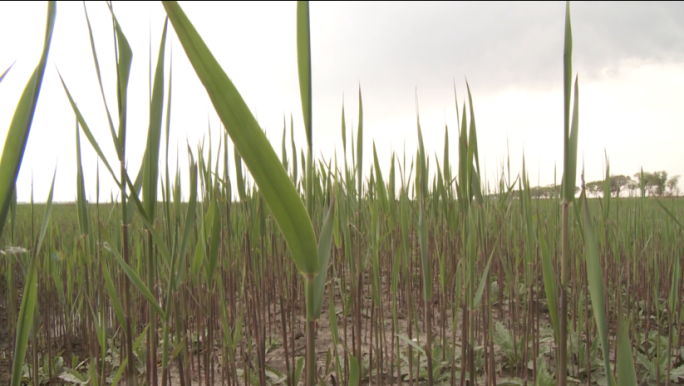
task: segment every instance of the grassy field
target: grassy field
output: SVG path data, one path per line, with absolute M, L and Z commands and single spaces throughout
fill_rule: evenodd
M 542 247 L 554 252 L 559 244 L 561 208 L 558 200 L 521 200 L 515 190 L 506 198 L 483 200 L 481 240 L 476 247 L 459 224 L 457 201 L 441 202 L 436 194 L 428 202 L 428 249 L 433 298 L 424 302 L 416 203 L 407 199 L 388 200 L 388 212 L 383 212 L 379 197 L 359 201 L 339 188 L 334 198 L 336 213 L 333 245 L 322 314 L 317 324 L 317 361 L 320 380 L 347 383 L 351 359 L 361 341 L 362 380 L 375 384 L 420 383 L 427 381 L 425 311 L 432 316 L 432 369 L 435 383 L 459 384 L 462 376 L 469 380 L 468 361 L 472 359 L 478 383 L 485 384 L 488 375 L 499 384 L 531 382 L 553 385 L 557 354 L 542 273 Z M 284 240 L 257 193 L 241 202 L 222 201 L 217 207 L 221 214 L 215 285 L 208 284 L 204 251 L 201 225 L 196 228 L 183 263 L 176 268 L 181 279 L 173 295 L 173 315 L 169 324 L 172 384 L 212 384 L 265 380 L 271 384 L 285 384 L 301 370 L 305 328 L 303 283 L 287 253 Z M 108 250 L 106 233 L 117 234 L 121 205 L 87 205 L 93 232 L 82 238 L 75 204 L 53 204 L 51 224 L 38 272 L 37 332 L 29 350 L 24 372 L 26 380 L 34 378 L 33 359 L 35 355 L 39 383 L 85 380 L 94 375 L 111 380 L 120 368 L 123 333 L 112 304 L 112 295 L 122 294 L 125 275 Z M 649 384 L 680 384 L 684 382 L 681 291 L 675 290 L 674 271 L 683 246 L 680 230 L 653 199 L 612 199 L 605 218 L 601 199 L 588 200 L 603 270 L 611 362 L 616 359 L 615 342 L 619 304 L 627 320 L 639 379 Z M 580 220 L 574 217 L 570 227 L 571 256 L 569 318 L 569 376 L 583 384 L 599 384 L 607 378 L 601 364 L 602 353 L 589 298 Z M 1 265 L 0 306 L 0 356 L 4 359 L 0 379 L 7 380 L 14 331 L 29 254 L 6 251 Z M 31 247 L 47 205 L 19 204 L 3 245 Z M 136 344 L 134 353 L 139 375 L 145 379 L 150 315 L 146 298 L 132 290 L 130 306 Z M 137 217 L 129 228 L 131 249 L 130 264 L 141 278 L 146 276 L 145 253 L 148 242 L 145 224 Z M 162 289 L 168 280 L 168 263 L 157 253 L 154 296 L 167 305 Z M 477 306 L 468 309 L 467 257 L 474 249 Z M 323 183 L 315 211 L 322 217 L 333 188 Z M 683 199 L 662 200 L 678 219 L 684 214 Z M 185 202 L 171 209 L 172 222 L 188 208 Z M 105 270 L 109 272 L 115 291 L 111 294 L 106 287 Z M 392 217 L 408 215 L 406 230 Z M 176 244 L 168 231 L 163 233 L 170 245 Z M 157 226 L 164 230 L 168 221 L 163 217 Z M 558 253 L 551 253 L 553 265 L 558 265 Z M 196 213 L 200 220 L 207 217 L 205 209 Z M 453 221 L 443 214 L 454 212 Z M 210 239 L 205 246 L 211 255 Z
M 0 246 L 0 384 L 181 385 L 357 385 L 361 384 L 456 385 L 684 385 L 682 238 L 684 199 L 647 196 L 643 182 L 634 198 L 612 198 L 607 154 L 602 198 L 587 199 L 582 170 L 577 169 L 579 84 L 572 79 L 572 39 L 569 3 L 566 10 L 564 53 L 563 177 L 551 199 L 533 199 L 526 166 L 514 174 L 502 164 L 499 181 L 482 180 L 473 99 L 470 92 L 456 111 L 459 126 L 444 132 L 444 157 L 429 157 L 424 150 L 419 114 L 417 118 L 418 149 L 384 159 L 363 160 L 363 107 L 360 89 L 357 132 L 348 132 L 343 113 L 340 124 L 342 148 L 355 156 L 315 160 L 313 146 L 309 9 L 305 1 L 297 6 L 298 69 L 307 143 L 303 150 L 284 140 L 278 156 L 244 101 L 177 3 L 163 3 L 169 19 L 163 31 L 153 76 L 149 129 L 142 167 L 136 171 L 126 169 L 126 117 L 126 94 L 131 54 L 124 32 L 112 17 L 117 54 L 118 106 L 106 112 L 117 159 L 106 159 L 65 83 L 63 88 L 76 116 L 76 203 L 52 203 L 52 190 L 44 204 L 17 204 L 14 187 L 37 98 L 55 16 L 55 4 L 50 2 L 44 55 L 17 108 L 0 162 Z M 188 151 L 188 179 L 184 181 L 168 162 L 171 79 L 164 76 L 167 28 L 173 28 L 226 130 L 218 149 L 202 145 Z M 86 202 L 80 146 L 93 146 L 103 167 L 120 187 L 112 203 Z M 458 147 L 458 160 L 449 161 L 449 146 Z M 580 189 L 561 181 L 581 181 Z M 230 139 L 235 151 L 225 152 Z

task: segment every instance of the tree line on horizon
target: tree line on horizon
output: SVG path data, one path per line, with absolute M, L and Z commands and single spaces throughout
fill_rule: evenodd
M 669 172 L 663 171 L 646 172 L 642 171 L 636 173 L 632 176 L 624 175 L 613 175 L 609 176 L 610 194 L 614 197 L 619 197 L 627 191 L 629 197 L 638 197 L 640 194 L 646 197 L 678 197 L 680 193 L 679 185 L 680 175 L 675 175 L 668 178 Z M 549 184 L 551 185 L 531 187 L 530 191 L 532 198 L 552 198 L 558 196 L 561 191 L 561 185 L 555 184 Z M 587 194 L 597 197 L 602 194 L 607 188 L 606 179 L 587 182 L 586 187 Z M 581 189 L 577 186 L 576 191 Z

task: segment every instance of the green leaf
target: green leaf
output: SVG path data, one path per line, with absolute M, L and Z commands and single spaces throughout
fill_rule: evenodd
M 169 17 L 190 61 L 206 89 L 213 104 L 236 148 L 245 162 L 269 207 L 285 238 L 292 256 L 299 271 L 306 275 L 314 275 L 318 270 L 317 247 L 312 225 L 305 208 L 270 143 L 232 82 L 225 73 L 179 5 L 175 2 L 165 2 L 164 6 Z
M 213 216 L 211 234 L 210 249 L 208 269 L 208 282 L 210 286 L 212 285 L 218 260 L 218 256 L 221 226 L 221 218 L 219 206 L 217 201 L 213 199 L 212 203 L 213 209 L 212 208 Z
M 121 185 L 119 181 L 116 174 L 105 157 L 99 145 L 82 115 L 79 109 L 75 103 L 62 77 L 58 72 L 62 84 L 69 101 L 80 125 L 84 133 L 98 155 L 110 173 L 112 177 L 115 181 L 117 185 Z
M 309 9 L 309 5 L 308 1 L 298 1 L 297 6 L 297 43 L 298 65 L 299 81 L 303 115 L 306 132 L 307 143 L 310 151 L 312 147 L 312 76 L 310 36 Z
M 603 282 L 602 268 L 598 253 L 598 249 L 595 241 L 590 218 L 586 195 L 584 197 L 583 213 L 585 250 L 587 270 L 587 280 L 588 280 L 593 313 L 595 318 L 602 346 L 604 367 L 606 374 L 612 374 L 609 361 L 608 332 Z
M 76 121 L 76 133 L 77 167 L 77 210 L 79 227 L 82 235 L 87 235 L 89 232 L 89 221 L 83 174 L 81 155 L 81 150 L 79 133 L 78 128 L 78 121 Z
M 363 111 L 361 89 L 359 85 L 359 117 L 358 121 L 357 142 L 356 146 L 357 156 L 357 163 L 356 167 L 357 173 L 357 193 L 360 198 L 362 193 L 363 171 Z
M 165 313 L 159 305 L 153 294 L 150 291 L 145 285 L 133 268 L 124 261 L 121 255 L 114 246 L 115 245 L 102 225 L 100 223 L 100 228 L 102 233 L 109 245 L 108 249 L 112 254 L 117 262 L 124 272 L 146 300 L 151 304 L 154 309 L 162 319 L 165 319 Z
M 40 92 L 45 69 L 56 16 L 56 3 L 52 1 L 48 3 L 47 22 L 43 48 L 40 60 L 31 77 L 27 83 L 20 98 L 8 130 L 0 161 L 0 236 L 2 235 L 14 192 L 15 184 L 21 165 L 25 149 L 27 144 L 32 122 Z
M 359 374 L 360 371 L 358 361 L 353 355 L 349 355 L 349 386 L 358 386 L 360 377 Z
M 15 63 L 14 61 L 0 76 L 0 84 L 4 78 Z
M 418 182 L 419 213 L 418 230 L 418 237 L 420 249 L 421 264 L 423 279 L 423 296 L 426 301 L 432 300 L 432 282 L 431 265 L 429 259 L 427 219 L 427 215 L 425 207 L 425 203 L 427 199 L 427 180 L 428 174 L 426 168 L 425 154 L 421 129 L 420 127 L 419 116 L 417 121 L 419 149 L 417 174 Z
M 37 295 L 37 256 L 33 256 L 30 263 L 23 294 L 17 325 L 17 329 L 15 341 L 14 360 L 12 370 L 12 375 L 11 386 L 19 386 L 21 381 L 22 367 L 27 348 L 30 333 L 33 323 L 34 312 Z
M 387 192 L 382 174 L 379 163 L 375 146 L 375 142 L 373 142 L 373 149 L 374 163 L 376 179 L 376 190 L 380 200 L 384 213 L 389 213 L 389 205 L 388 201 Z
M 618 314 L 618 325 L 617 348 L 617 372 L 619 384 L 621 386 L 637 386 L 637 379 L 634 365 L 629 337 L 626 324 L 620 311 Z
M 99 62 L 95 48 L 95 44 L 90 21 L 84 1 L 84 11 L 87 23 L 89 34 L 91 50 L 93 57 L 96 73 L 98 78 L 98 82 L 103 102 L 107 116 L 110 130 L 110 133 L 119 158 L 121 160 L 122 150 L 119 146 L 119 144 L 112 120 L 110 111 L 105 99 Z
M 335 200 L 334 193 L 320 232 L 318 243 L 318 262 L 319 272 L 314 278 L 314 288 L 313 321 L 319 318 L 322 308 L 322 301 L 325 288 L 329 260 L 332 243 L 332 235 L 334 218 Z
M 283 128 L 281 156 L 281 161 L 285 170 L 287 171 L 289 167 L 288 162 L 287 156 L 286 141 L 286 126 L 285 115 L 283 118 L 284 127 Z
M 487 282 L 488 273 L 494 253 L 498 248 L 495 246 L 491 253 L 484 271 L 479 284 L 474 298 L 473 305 L 473 309 L 477 308 L 482 297 L 483 291 Z M 497 242 L 495 245 L 499 246 Z
M 427 355 L 425 350 L 419 345 L 417 343 L 410 339 L 404 334 L 396 334 L 396 336 L 408 344 L 419 352 L 423 355 Z
M 105 285 L 108 293 L 117 318 L 121 326 L 125 326 L 125 321 L 124 317 L 123 308 L 121 304 L 119 299 L 118 294 L 115 288 L 108 269 L 106 264 L 102 264 L 102 269 L 105 280 Z
M 297 385 L 299 384 L 299 380 L 304 366 L 304 357 L 298 357 L 296 361 L 295 371 L 294 376 L 294 384 Z
M 117 138 L 118 142 L 118 149 L 120 149 L 119 160 L 123 160 L 125 148 L 127 113 L 127 89 L 129 80 L 132 57 L 132 51 L 130 45 L 121 28 L 114 14 L 110 2 L 108 5 L 113 19 L 117 45 L 117 83 L 118 110 L 119 112 L 119 126 Z
M 149 123 L 147 140 L 144 159 L 143 186 L 143 202 L 147 213 L 150 219 L 154 221 L 157 204 L 157 198 L 159 166 L 159 151 L 161 135 L 163 102 L 164 92 L 164 60 L 167 28 L 168 22 L 168 17 L 165 22 L 162 34 L 154 78 L 152 96 L 149 109 Z
M 563 175 L 564 185 L 563 200 L 569 203 L 574 201 L 575 193 L 577 154 L 577 131 L 575 127 L 571 132 L 570 110 L 572 79 L 572 51 L 573 47 L 571 23 L 570 12 L 570 4 L 568 0 L 566 4 L 565 33 L 564 38 L 563 71 L 564 103 L 564 171 Z M 577 82 L 575 85 L 575 102 L 573 114 L 573 121 L 572 125 L 576 127 L 577 120 L 574 117 L 578 107 Z
M 656 201 L 660 206 L 676 224 L 679 226 L 680 230 L 684 231 L 684 227 L 672 213 L 668 208 L 664 206 L 660 200 L 656 199 Z M 641 179 L 643 182 L 643 177 Z
M 28 344 L 28 340 L 32 329 L 38 290 L 37 283 L 37 277 L 38 255 L 47 229 L 50 222 L 55 177 L 53 174 L 53 179 L 50 191 L 48 196 L 44 218 L 38 240 L 31 257 L 18 318 L 15 341 L 12 371 L 11 386 L 19 386 L 22 379 L 22 368 Z M 52 2 L 49 7 L 55 7 Z
M 568 146 L 569 146 L 569 155 L 566 161 L 571 163 L 566 165 L 565 170 L 566 174 L 564 174 L 565 188 L 565 195 L 564 199 L 566 202 L 570 202 L 574 201 L 576 176 L 576 171 L 578 139 L 578 79 L 576 78 L 575 82 L 573 111 L 571 129 Z

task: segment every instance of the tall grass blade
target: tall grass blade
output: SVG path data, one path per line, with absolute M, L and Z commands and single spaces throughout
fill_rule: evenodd
M 52 0 L 48 5 L 46 29 L 42 53 L 38 64 L 23 91 L 10 124 L 0 160 L 0 237 L 2 234 L 14 192 L 15 184 L 21 165 L 25 149 L 27 144 L 32 122 L 40 92 L 50 46 L 56 15 L 56 3 Z
M 626 323 L 623 318 L 622 312 L 618 312 L 618 325 L 617 348 L 617 373 L 619 384 L 621 386 L 637 386 L 637 381 L 636 372 L 633 361 L 631 345 L 627 329 Z
M 298 65 L 299 81 L 303 115 L 306 133 L 307 143 L 310 150 L 312 147 L 312 75 L 310 33 L 309 12 L 309 1 L 297 1 L 297 43 Z
M 19 386 L 22 380 L 22 369 L 34 318 L 38 290 L 37 283 L 39 254 L 43 240 L 49 225 L 52 209 L 53 194 L 56 170 L 52 182 L 47 201 L 45 213 L 39 236 L 32 254 L 27 275 L 17 323 L 12 370 L 10 386 Z M 50 5 L 54 8 L 54 3 Z
M 152 305 L 153 309 L 161 318 L 165 318 L 165 313 L 159 305 L 154 296 L 140 278 L 135 269 L 125 262 L 123 258 L 116 248 L 113 241 L 104 227 L 100 223 L 100 229 L 103 236 L 108 243 L 109 248 L 108 249 L 112 254 L 117 262 L 131 282 L 140 292 L 143 297 Z
M 90 224 L 88 214 L 88 210 L 86 198 L 84 181 L 82 165 L 80 139 L 78 127 L 78 121 L 76 121 L 76 129 L 75 133 L 76 137 L 77 165 L 77 209 L 79 228 L 82 235 L 85 235 L 89 233 L 89 226 Z
M 380 167 L 374 141 L 373 143 L 373 150 L 374 162 L 376 181 L 376 191 L 382 206 L 384 213 L 389 213 L 389 205 L 388 200 L 387 191 L 382 174 Z
M 359 85 L 359 111 L 358 126 L 356 143 L 357 159 L 356 172 L 357 170 L 357 193 L 360 198 L 362 194 L 363 172 L 363 110 L 361 90 Z
M 605 294 L 604 292 L 602 268 L 597 246 L 594 236 L 586 195 L 584 197 L 583 213 L 585 250 L 587 270 L 587 277 L 592 305 L 593 312 L 595 319 L 602 347 L 604 368 L 606 376 L 610 378 L 612 374 L 609 359 L 608 330 L 606 316 Z
M 37 285 L 37 264 L 38 256 L 34 255 L 31 259 L 28 271 L 17 323 L 17 329 L 15 341 L 14 360 L 12 370 L 11 386 L 19 386 L 22 379 L 22 367 L 27 349 L 30 332 L 33 325 L 33 321 L 38 290 Z
M 14 61 L 0 76 L 0 84 L 4 78 L 13 66 L 15 63 Z
M 164 90 L 164 60 L 168 19 L 168 17 L 164 24 L 154 76 L 152 98 L 150 102 L 148 135 L 145 152 L 143 180 L 143 201 L 147 214 L 154 220 L 157 204 L 157 198 L 159 166 L 159 150 L 161 137 L 162 117 Z
M 317 247 L 311 222 L 303 205 L 271 145 L 236 88 L 220 66 L 179 5 L 175 2 L 165 2 L 164 6 L 189 59 L 206 89 L 215 108 L 235 146 L 244 160 L 268 205 L 286 240 L 292 256 L 299 271 L 307 275 L 315 275 L 318 269 Z
M 86 6 L 85 1 L 84 2 L 84 13 L 86 18 L 89 34 L 91 50 L 94 62 L 96 73 L 97 74 L 100 91 L 107 116 L 110 130 L 110 133 L 119 158 L 120 160 L 122 156 L 122 149 L 120 148 L 110 111 L 105 98 L 99 62 L 95 48 L 94 38 L 91 25 Z
M 564 172 L 563 176 L 564 184 L 564 189 L 563 198 L 565 202 L 573 202 L 575 194 L 575 188 L 576 164 L 576 146 L 574 153 L 571 144 L 570 117 L 570 113 L 572 70 L 572 50 L 573 46 L 570 13 L 570 4 L 568 0 L 566 7 L 563 62 L 564 111 Z
M 322 308 L 322 301 L 325 288 L 330 254 L 333 238 L 333 223 L 335 218 L 334 214 L 335 210 L 335 196 L 334 192 L 321 229 L 318 241 L 318 262 L 319 272 L 314 278 L 314 282 L 313 317 L 314 321 L 319 318 Z M 331 290 L 330 296 L 334 296 Z

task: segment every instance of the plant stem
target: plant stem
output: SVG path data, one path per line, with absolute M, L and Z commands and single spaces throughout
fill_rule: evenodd
M 567 381 L 567 314 L 568 308 L 566 291 L 568 279 L 568 245 L 567 226 L 568 220 L 567 216 L 569 203 L 563 203 L 562 208 L 562 239 L 561 272 L 561 282 L 560 291 L 561 301 L 560 324 L 559 361 L 558 377 L 557 381 L 559 386 L 565 386 Z
M 305 278 L 305 287 L 306 309 L 307 318 L 306 327 L 306 359 L 305 363 L 306 371 L 306 386 L 314 386 L 316 382 L 315 344 L 315 320 L 313 319 L 314 305 L 314 275 L 307 275 Z

